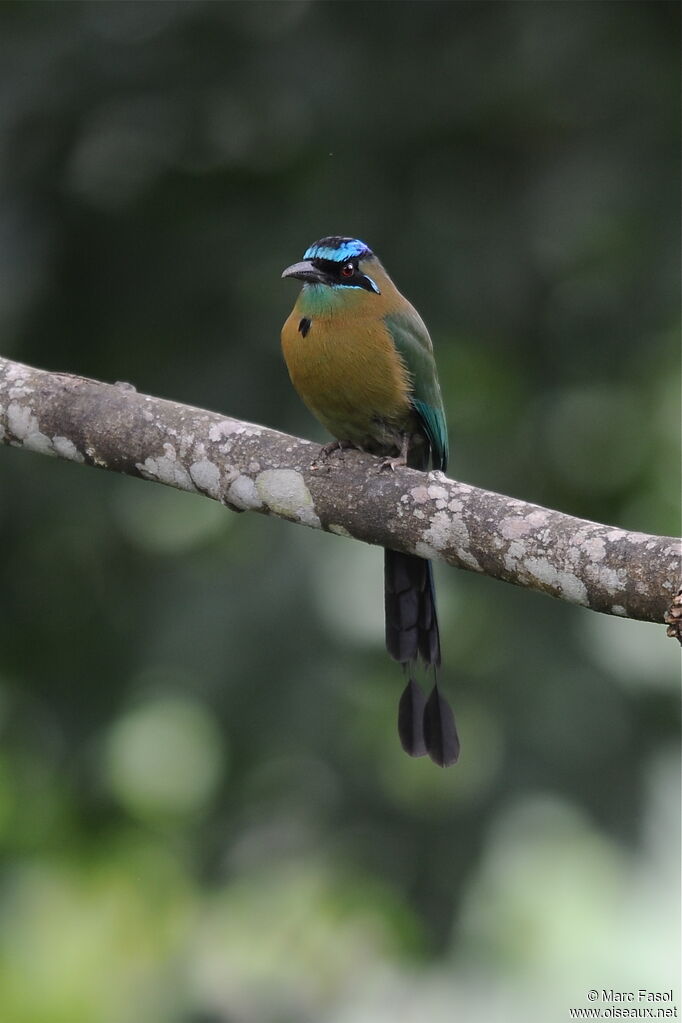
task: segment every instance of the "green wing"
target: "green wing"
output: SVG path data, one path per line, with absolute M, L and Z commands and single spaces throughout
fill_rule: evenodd
M 448 444 L 447 427 L 431 340 L 425 325 L 414 310 L 410 313 L 391 314 L 385 317 L 385 323 L 394 343 L 410 374 L 412 381 L 411 403 L 419 416 L 430 444 L 434 467 L 446 472 L 448 461 Z

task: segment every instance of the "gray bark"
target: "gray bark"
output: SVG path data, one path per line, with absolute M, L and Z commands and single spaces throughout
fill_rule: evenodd
M 317 445 L 258 425 L 139 393 L 126 384 L 110 385 L 71 375 L 46 372 L 0 358 L 0 440 L 6 444 L 153 481 L 213 498 L 235 511 L 258 511 L 374 544 L 413 553 L 539 591 L 599 612 L 662 623 L 680 584 L 680 541 L 594 523 L 446 478 L 439 472 L 424 473 L 409 469 L 381 470 L 379 459 L 352 450 L 332 455 L 316 467 Z

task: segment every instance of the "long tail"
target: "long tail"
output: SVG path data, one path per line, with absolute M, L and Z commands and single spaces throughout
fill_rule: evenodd
M 419 659 L 436 670 L 441 664 L 440 642 L 432 567 L 430 562 L 416 556 L 385 549 L 385 599 L 386 645 L 390 655 L 404 666 L 408 675 L 408 682 L 400 700 L 398 722 L 400 740 L 406 752 L 413 756 L 429 755 L 440 767 L 456 763 L 459 753 L 459 741 L 451 708 L 438 689 L 437 678 L 428 701 L 413 676 L 413 669 Z

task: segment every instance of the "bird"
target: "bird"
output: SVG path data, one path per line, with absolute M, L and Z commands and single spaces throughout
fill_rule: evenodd
M 303 286 L 281 332 L 282 351 L 291 381 L 305 405 L 335 439 L 320 450 L 323 460 L 337 449 L 352 448 L 382 456 L 381 469 L 404 465 L 421 470 L 448 468 L 448 441 L 446 420 L 431 339 L 420 314 L 396 287 L 376 254 L 361 239 L 329 235 L 308 246 L 301 261 L 288 266 L 280 276 L 301 281 Z M 413 757 L 428 755 L 439 766 L 449 766 L 459 759 L 459 740 L 452 710 L 440 689 L 437 672 L 442 662 L 432 563 L 414 554 L 384 549 L 385 637 L 388 654 L 402 665 L 406 683 L 398 707 L 398 733 L 403 749 Z M 433 687 L 428 700 L 415 677 L 419 661 L 434 673 Z

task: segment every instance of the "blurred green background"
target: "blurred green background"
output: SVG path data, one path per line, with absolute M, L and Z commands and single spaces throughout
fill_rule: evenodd
M 402 678 L 383 650 L 380 551 L 137 481 L 5 449 L 0 451 L 1 592 L 0 641 L 0 1020 L 4 1023 L 494 1023 L 563 1022 L 591 988 L 674 987 L 679 953 L 679 652 L 661 627 L 612 619 L 466 573 L 438 569 L 447 689 L 457 710 L 463 746 L 461 765 L 444 772 L 400 753 L 393 720 Z M 2 354 L 37 366 L 134 384 L 138 389 L 324 440 L 288 383 L 278 335 L 297 290 L 278 276 L 315 238 L 332 233 L 358 235 L 374 247 L 429 325 L 437 350 L 457 478 L 586 517 L 652 533 L 679 530 L 679 6 L 675 3 L 219 3 L 6 3 L 0 7 L 0 339 Z

